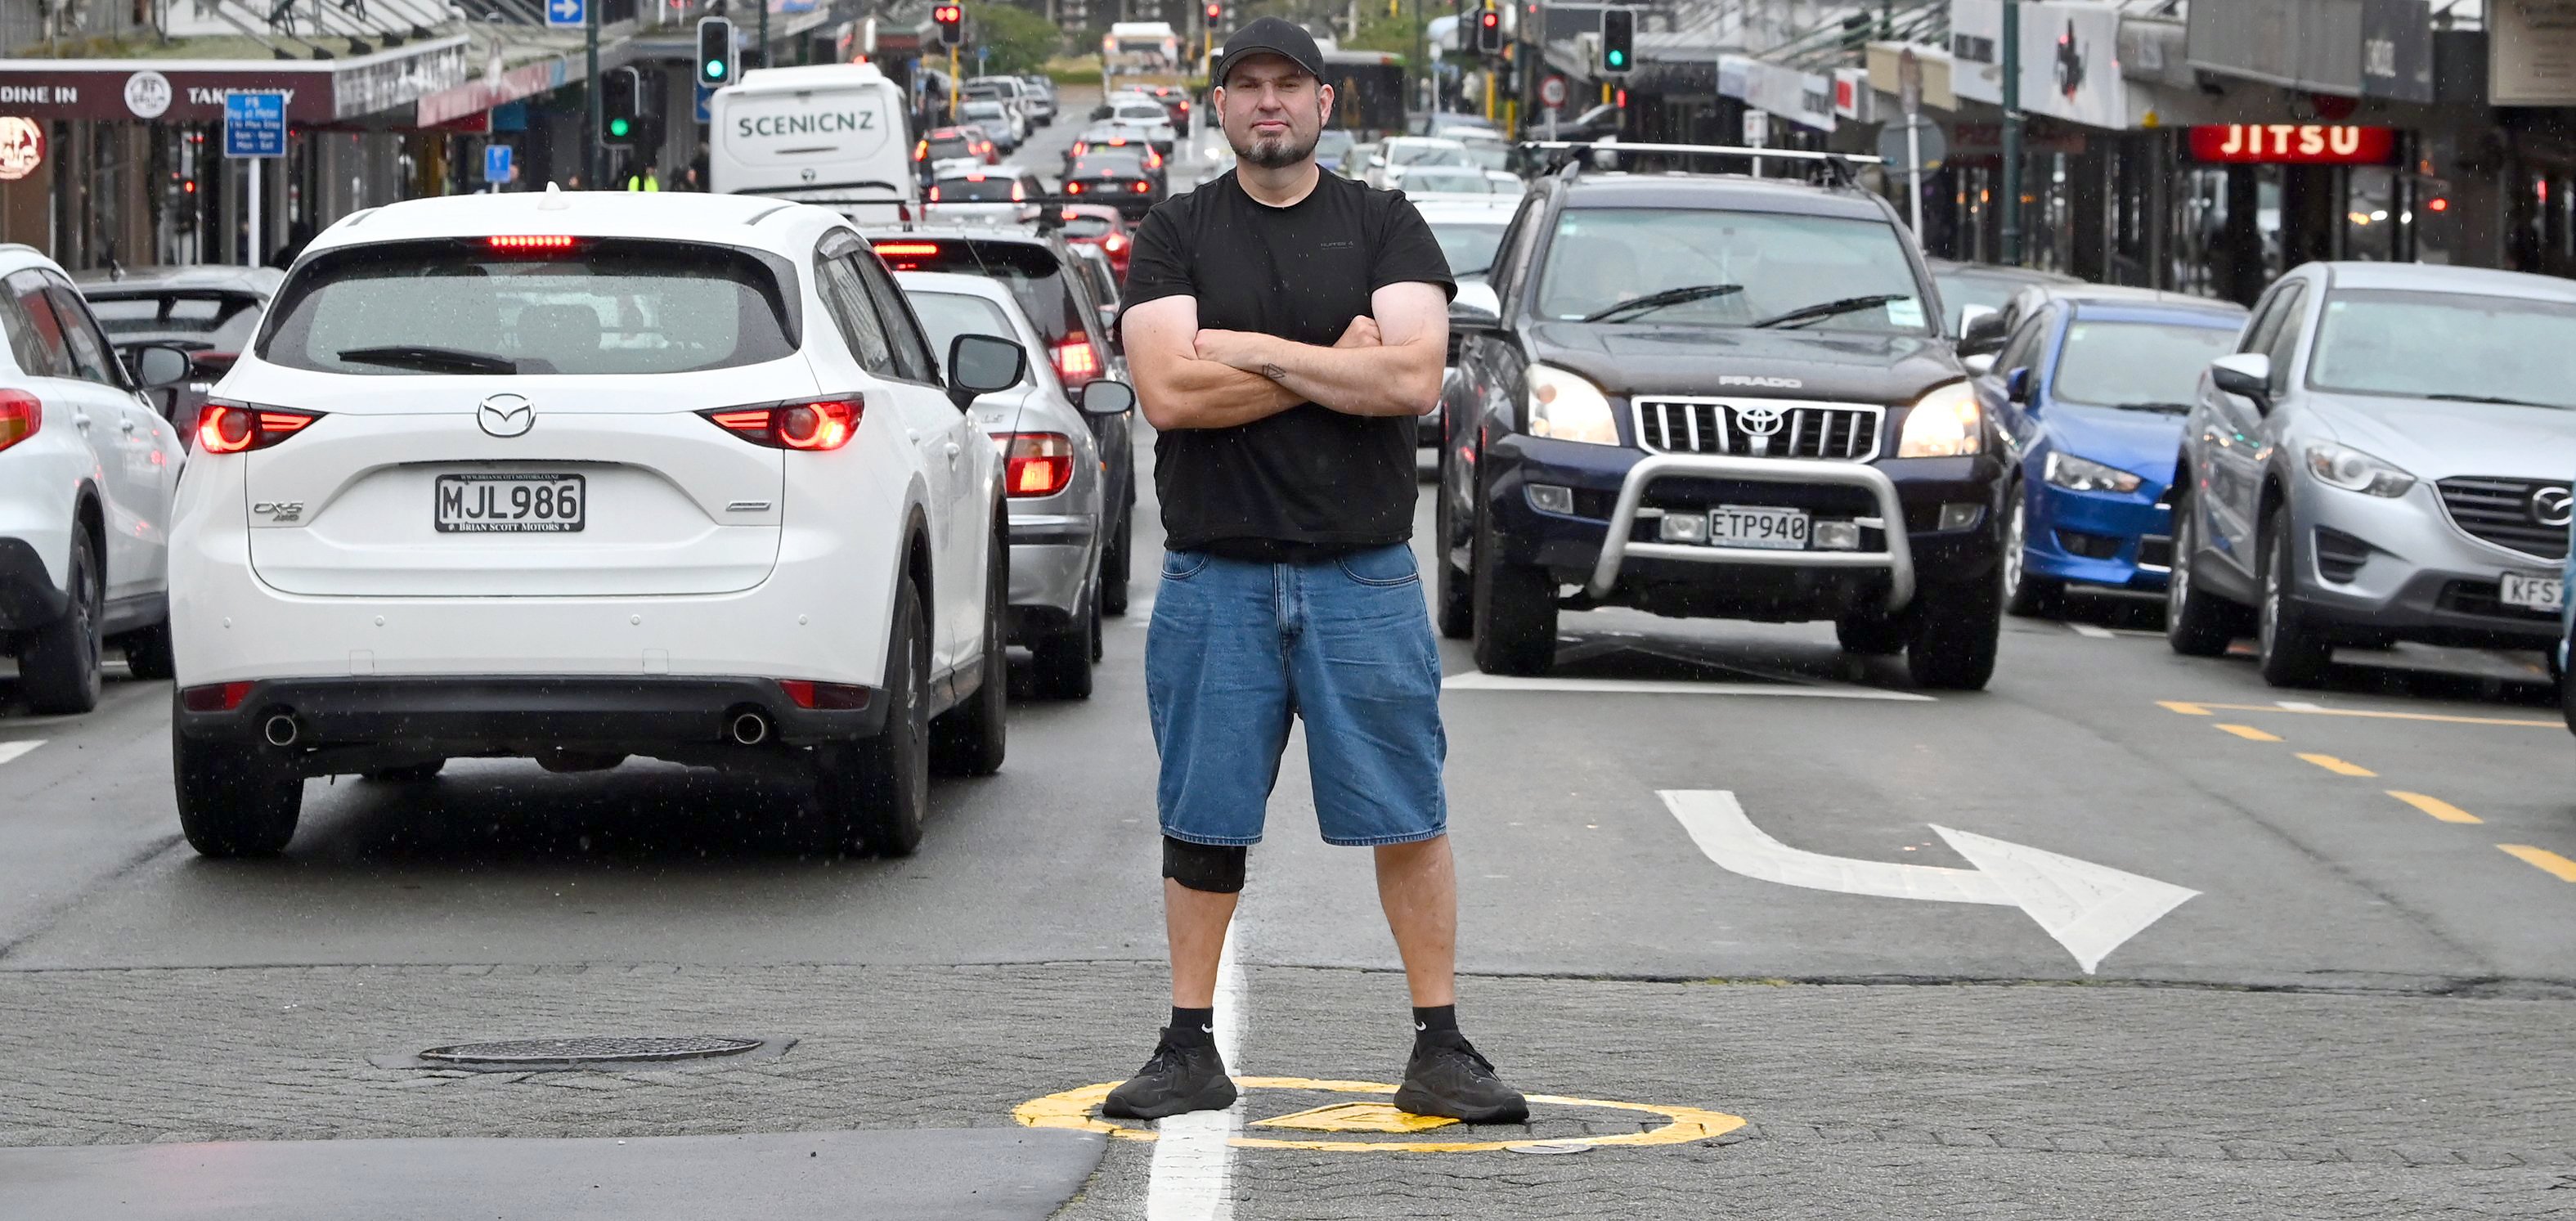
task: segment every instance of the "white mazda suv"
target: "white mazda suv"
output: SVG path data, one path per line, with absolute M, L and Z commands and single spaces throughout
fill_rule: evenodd
M 274 854 L 293 837 L 305 779 L 330 774 L 425 782 L 451 757 L 532 757 L 551 771 L 597 770 L 636 755 L 748 772 L 813 776 L 824 813 L 846 845 L 902 855 L 920 841 L 930 771 L 995 771 L 1005 749 L 1007 538 L 998 456 L 967 406 L 1022 379 L 1019 345 L 987 336 L 960 337 L 941 368 L 908 304 L 866 242 L 830 210 L 748 196 L 553 192 L 408 201 L 351 215 L 316 238 L 200 418 L 171 537 L 175 786 L 182 831 L 207 856 Z

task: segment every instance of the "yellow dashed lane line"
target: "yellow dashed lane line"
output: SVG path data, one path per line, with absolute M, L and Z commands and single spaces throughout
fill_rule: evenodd
M 2237 724 L 2219 723 L 2214 728 L 2247 740 L 2259 742 L 2281 742 L 2283 738 L 2252 726 Z
M 2338 775 L 2353 777 L 2376 777 L 2376 772 L 2333 756 L 2320 753 L 2301 752 L 2296 757 Z
M 2450 803 L 2429 795 L 2389 789 L 2388 795 L 2410 805 L 2439 820 L 2452 823 L 2475 824 L 2483 823 L 2482 819 Z
M 2576 883 L 2576 861 L 2547 850 L 2527 845 L 2499 844 L 2498 848 L 2566 882 Z

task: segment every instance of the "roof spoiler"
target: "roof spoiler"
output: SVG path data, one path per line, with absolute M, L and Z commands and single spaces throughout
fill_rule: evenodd
M 1517 147 L 1552 174 L 1579 175 L 1588 160 L 1602 168 L 1614 168 L 1618 158 L 1632 154 L 1668 157 L 1709 157 L 1758 163 L 1769 159 L 1820 165 L 1829 185 L 1843 189 L 1857 185 L 1856 165 L 1878 165 L 1882 160 L 1877 156 L 1742 146 L 1648 143 L 1605 140 L 1584 142 L 1564 141 L 1522 141 Z

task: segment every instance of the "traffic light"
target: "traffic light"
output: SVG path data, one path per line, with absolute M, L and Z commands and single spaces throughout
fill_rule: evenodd
M 1211 2 L 1205 5 L 1204 11 L 1206 22 L 1212 28 L 1219 23 L 1222 17 L 1223 9 L 1221 3 Z
M 956 4 L 939 4 L 932 9 L 933 20 L 937 24 L 940 45 L 957 46 L 963 42 L 963 6 Z
M 1605 75 L 1625 75 L 1633 69 L 1634 10 L 1618 7 L 1606 7 L 1601 12 L 1600 42 L 1601 46 L 1600 72 Z
M 734 28 L 730 20 L 723 17 L 704 17 L 697 24 L 696 81 L 701 86 L 711 88 L 733 84 L 737 75 Z
M 640 75 L 634 67 L 621 67 L 605 71 L 599 80 L 601 107 L 601 142 L 607 144 L 628 144 L 633 142 L 639 125 Z
M 1501 50 L 1501 36 L 1499 12 L 1489 1 L 1479 14 L 1477 28 L 1477 51 L 1489 54 Z

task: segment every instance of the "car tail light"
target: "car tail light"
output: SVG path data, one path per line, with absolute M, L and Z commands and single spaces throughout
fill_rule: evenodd
M 4 450 L 33 435 L 40 429 L 42 421 L 42 403 L 36 396 L 21 390 L 0 390 L 0 450 Z
M 1112 253 L 1125 249 L 1128 244 L 1128 239 L 1122 234 L 1112 233 L 1101 242 L 1105 250 Z
M 752 443 L 782 449 L 817 452 L 835 450 L 848 443 L 864 415 L 863 395 L 849 394 L 808 400 L 712 410 L 699 413 L 715 424 Z
M 926 257 L 940 255 L 942 247 L 936 242 L 878 242 L 873 248 L 882 257 Z
M 1074 449 L 1070 438 L 1061 433 L 1017 433 L 996 437 L 996 441 L 1005 441 L 1005 492 L 1010 497 L 1042 497 L 1061 492 L 1070 482 L 1074 467 Z
M 934 185 L 929 188 L 927 202 L 932 203 L 940 202 L 942 197 L 941 189 L 938 185 Z
M 1078 195 L 1084 192 L 1084 184 L 1076 181 L 1065 183 L 1066 193 Z
M 866 687 L 804 680 L 779 680 L 779 686 L 797 707 L 806 709 L 843 710 L 865 709 L 871 695 Z
M 184 708 L 191 712 L 219 712 L 236 710 L 244 703 L 254 684 L 244 681 L 186 688 L 181 693 L 181 701 Z
M 321 417 L 323 413 L 290 410 L 223 400 L 209 400 L 201 410 L 197 431 L 197 449 L 202 453 L 231 454 L 273 446 L 299 433 Z
M 1102 371 L 1098 352 L 1083 332 L 1076 332 L 1053 348 L 1053 357 L 1060 379 L 1068 389 L 1075 388 L 1099 377 Z
M 926 161 L 928 157 L 929 143 L 926 139 L 917 143 L 915 157 L 916 161 Z
M 1149 181 L 1139 180 L 1132 183 L 1131 188 L 1132 193 L 1142 194 L 1150 191 L 1151 187 Z
M 485 239 L 486 247 L 492 251 L 510 253 L 550 253 L 571 250 L 577 245 L 577 239 L 567 235 L 492 235 Z
M 1148 169 L 1161 168 L 1164 164 L 1164 159 L 1160 153 L 1149 150 L 1146 164 Z
M 1015 181 L 1012 187 L 1011 197 L 1014 202 L 1025 202 L 1025 191 L 1023 183 Z

